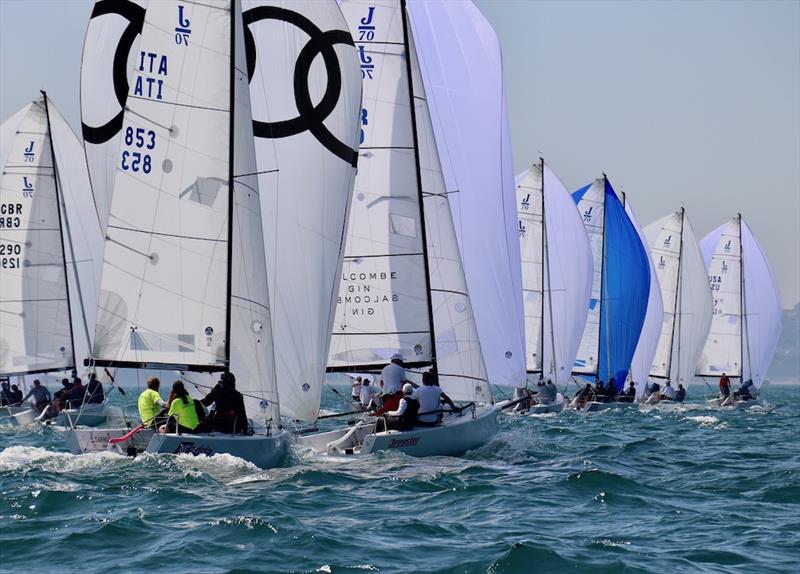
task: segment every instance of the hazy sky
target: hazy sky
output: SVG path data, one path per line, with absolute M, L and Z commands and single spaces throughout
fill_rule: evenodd
M 684 204 L 699 237 L 741 211 L 766 250 L 778 278 L 785 308 L 800 302 L 800 1 L 644 2 L 477 0 L 478 5 L 493 25 L 502 43 L 516 168 L 519 172 L 542 154 L 570 189 L 576 189 L 605 171 L 617 190 L 625 190 L 643 226 Z M 74 127 L 79 125 L 79 69 L 83 38 L 92 3 L 85 0 L 0 0 L 0 116 L 3 120 L 45 88 Z

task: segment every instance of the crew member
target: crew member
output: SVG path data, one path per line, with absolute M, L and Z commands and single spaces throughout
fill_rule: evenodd
M 243 395 L 235 387 L 235 375 L 230 372 L 224 372 L 221 377 L 219 382 L 206 397 L 201 400 L 202 405 L 209 407 L 213 402 L 214 408 L 207 419 L 210 430 L 227 433 L 248 433 L 248 424 Z
M 382 397 L 383 405 L 374 415 L 379 416 L 391 410 L 397 409 L 403 395 L 402 390 L 404 384 L 408 383 L 406 376 L 405 369 L 403 365 L 404 360 L 402 355 L 398 353 L 393 355 L 389 364 L 382 369 L 381 374 L 381 379 L 383 386 L 383 393 Z
M 420 403 L 413 397 L 414 387 L 409 383 L 405 383 L 402 388 L 402 392 L 403 396 L 399 402 L 397 410 L 391 411 L 386 413 L 387 419 L 387 429 L 392 430 L 408 431 L 413 429 L 417 422 L 417 416 L 420 410 Z
M 188 392 L 181 381 L 175 381 L 172 387 L 169 400 L 168 420 L 165 431 L 168 432 L 189 433 L 196 431 L 200 424 L 200 421 L 194 399 L 190 397 Z
M 162 418 L 160 415 L 165 414 L 162 410 L 169 406 L 161 397 L 159 393 L 160 382 L 157 377 L 150 377 L 147 381 L 147 388 L 140 395 L 138 399 L 138 410 L 143 426 L 150 427 L 158 424 Z
M 675 394 L 675 401 L 679 402 L 683 402 L 685 398 L 686 392 L 686 391 L 682 384 L 678 383 L 678 388 Z
M 674 401 L 676 398 L 676 393 L 675 389 L 671 386 L 671 382 L 667 381 L 664 389 L 662 394 L 660 395 L 660 399 L 663 400 Z
M 458 410 L 454 403 L 442 390 L 437 384 L 437 374 L 432 371 L 424 372 L 422 377 L 423 385 L 416 391 L 416 398 L 419 404 L 419 412 L 417 416 L 417 422 L 422 426 L 435 426 L 441 418 L 441 402 L 450 406 L 452 410 Z
M 31 389 L 20 402 L 25 402 L 29 397 L 33 397 L 36 411 L 40 413 L 50 404 L 51 398 L 50 392 L 46 387 L 42 386 L 39 380 L 35 379 L 33 382 L 33 386 Z
M 87 403 L 96 404 L 103 403 L 104 399 L 104 392 L 102 384 L 98 379 L 96 373 L 92 372 L 89 377 L 89 381 L 86 388 Z
M 726 399 L 730 394 L 730 380 L 726 374 L 727 373 L 723 373 L 719 381 L 719 387 L 722 400 Z

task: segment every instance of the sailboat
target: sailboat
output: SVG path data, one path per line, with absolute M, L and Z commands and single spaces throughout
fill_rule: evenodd
M 82 363 L 90 354 L 91 340 L 88 331 L 93 324 L 100 256 L 95 247 L 101 242 L 100 228 L 95 217 L 80 143 L 47 94 L 43 91 L 41 96 L 9 118 L 0 129 L 0 158 L 3 164 L 0 192 L 0 312 L 3 321 L 0 336 L 0 377 L 24 377 L 37 374 L 58 373 L 70 378 L 83 371 Z M 56 420 L 61 426 L 98 425 L 115 412 L 104 402 L 63 409 Z M 13 413 L 18 423 L 29 423 L 45 415 L 26 407 Z
M 708 280 L 713 300 L 713 308 L 710 329 L 697 364 L 696 374 L 701 377 L 719 377 L 725 374 L 730 378 L 753 382 L 751 393 L 756 396 L 764 381 L 782 330 L 783 304 L 771 266 L 760 244 L 740 214 L 711 232 L 699 242 L 708 273 Z M 725 404 L 741 407 L 753 405 L 756 401 L 729 401 Z M 719 399 L 712 399 L 711 404 L 720 404 Z
M 439 426 L 405 431 L 377 431 L 375 422 L 365 420 L 351 427 L 301 437 L 301 443 L 317 451 L 332 454 L 365 454 L 381 450 L 397 450 L 413 456 L 456 455 L 486 443 L 496 433 L 498 408 L 492 402 L 440 163 L 405 1 L 343 2 L 341 8 L 353 32 L 360 59 L 363 82 L 362 125 L 359 167 L 350 213 L 340 288 L 328 363 L 329 372 L 375 371 L 384 367 L 396 352 L 405 356 L 407 369 L 435 369 L 443 390 L 453 399 L 471 401 L 460 415 L 445 416 Z
M 95 4 L 84 47 L 82 78 L 82 123 L 87 157 L 97 202 L 108 204 L 104 264 L 93 355 L 98 365 L 132 369 L 155 369 L 202 373 L 235 372 L 237 389 L 243 395 L 252 431 L 246 434 L 206 433 L 156 433 L 145 448 L 153 453 L 232 454 L 266 469 L 278 465 L 288 452 L 288 433 L 281 427 L 275 371 L 268 288 L 242 12 L 239 2 L 219 0 L 200 4 L 161 1 Z
M 687 390 L 694 377 L 695 369 L 711 325 L 713 304 L 709 290 L 706 268 L 696 236 L 684 208 L 678 210 L 648 225 L 644 230 L 650 249 L 651 261 L 655 266 L 663 309 L 663 321 L 660 326 L 654 355 L 647 373 L 649 377 L 658 381 L 671 381 L 675 388 L 680 384 Z M 637 397 L 642 397 L 646 378 L 637 379 Z
M 517 214 L 523 276 L 523 297 L 525 304 L 526 342 L 527 346 L 526 365 L 528 375 L 552 380 L 562 390 L 568 383 L 586 320 L 591 294 L 593 271 L 592 251 L 583 223 L 570 194 L 558 177 L 544 161 L 540 161 L 517 178 Z M 534 414 L 562 411 L 564 406 L 564 397 L 559 393 L 554 404 L 534 404 L 527 412 Z
M 525 324 L 522 294 L 522 275 L 517 228 L 516 195 L 500 41 L 490 23 L 472 1 L 444 2 L 436 0 L 416 0 L 409 3 L 408 11 L 434 133 L 478 334 L 489 380 L 492 384 L 511 388 L 524 386 L 526 381 Z
M 573 193 L 573 198 L 582 217 L 593 253 L 594 274 L 586 324 L 573 368 L 573 373 L 585 377 L 596 377 L 606 385 L 614 378 L 617 393 L 621 390 L 626 379 L 646 315 L 650 284 L 649 258 L 636 228 L 608 179 L 604 176 Z M 612 407 L 625 406 L 632 403 L 608 403 L 590 402 L 586 407 L 587 411 L 602 410 Z

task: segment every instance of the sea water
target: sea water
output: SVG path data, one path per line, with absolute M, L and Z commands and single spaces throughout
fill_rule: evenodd
M 358 458 L 332 458 L 295 449 L 282 468 L 264 471 L 231 456 L 144 455 L 134 459 L 108 453 L 75 456 L 67 453 L 55 431 L 40 427 L 22 428 L 0 423 L 0 572 L 243 573 L 269 572 L 396 573 L 419 572 L 463 573 L 538 572 L 703 572 L 738 573 L 799 572 L 800 556 L 800 385 L 766 385 L 763 405 L 744 410 L 706 409 L 699 385 L 692 386 L 695 401 L 670 411 L 629 409 L 588 414 L 566 412 L 559 415 L 501 417 L 500 432 L 489 444 L 464 456 L 414 459 L 392 451 Z M 338 396 L 326 390 L 324 407 L 341 410 Z M 325 421 L 328 428 L 348 421 Z

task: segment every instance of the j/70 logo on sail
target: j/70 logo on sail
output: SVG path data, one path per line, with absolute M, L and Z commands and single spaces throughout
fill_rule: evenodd
M 310 38 L 299 54 L 295 66 L 293 79 L 295 102 L 299 115 L 294 118 L 271 122 L 253 121 L 254 136 L 268 139 L 288 137 L 309 130 L 322 145 L 337 156 L 355 167 L 357 159 L 357 152 L 336 138 L 322 123 L 336 108 L 341 93 L 342 77 L 339 61 L 334 48 L 335 44 L 355 45 L 349 32 L 342 30 L 330 30 L 324 32 L 304 16 L 291 10 L 274 6 L 259 6 L 243 12 L 243 17 L 248 80 L 252 82 L 257 60 L 257 49 L 251 26 L 262 20 L 276 20 L 292 24 L 307 34 Z M 323 97 L 316 106 L 312 104 L 309 85 L 309 75 L 312 63 L 318 54 L 322 56 L 327 74 L 327 83 Z

